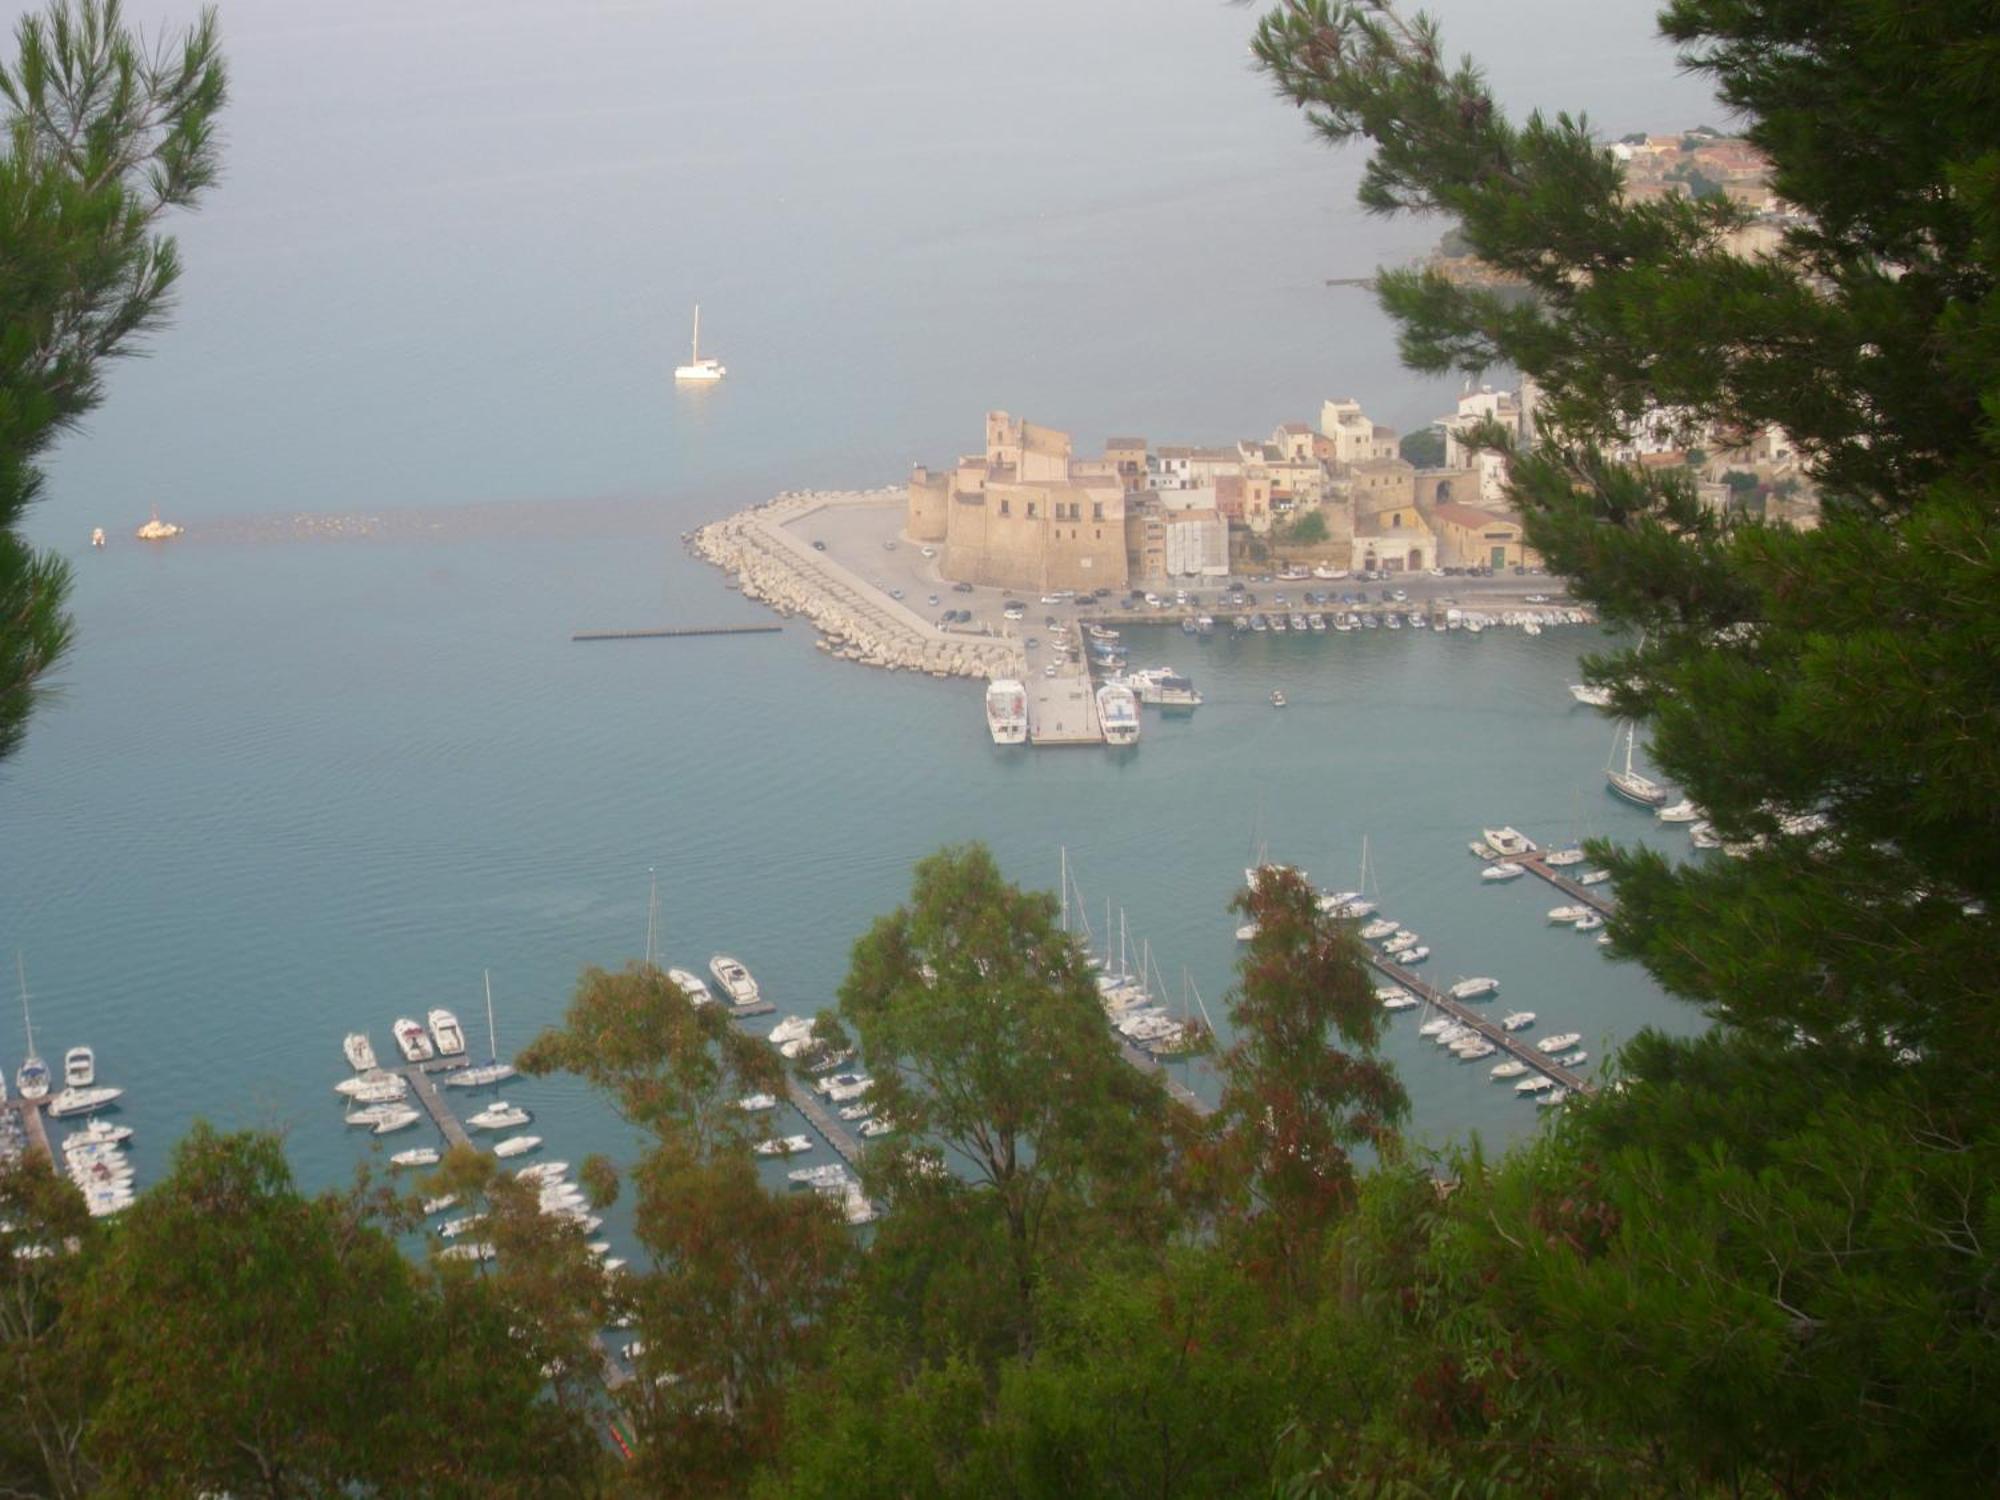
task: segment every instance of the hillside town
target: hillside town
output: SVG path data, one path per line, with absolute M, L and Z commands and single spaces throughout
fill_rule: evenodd
M 1152 445 L 1142 436 L 1109 437 L 1098 456 L 1079 456 L 1071 434 L 994 410 L 986 414 L 984 447 L 941 469 L 919 464 L 909 480 L 906 536 L 940 552 L 940 574 L 948 580 L 1020 590 L 1115 590 L 1254 572 L 1273 562 L 1385 575 L 1540 567 L 1508 498 L 1508 457 L 1472 438 L 1496 429 L 1519 449 L 1537 441 L 1537 392 L 1525 380 L 1519 390 L 1470 390 L 1429 430 L 1404 439 L 1345 397 L 1323 401 L 1317 423 L 1283 421 L 1267 436 L 1220 446 Z M 1617 455 L 1645 469 L 1684 468 L 1703 503 L 1718 511 L 1756 507 L 1794 522 L 1810 519 L 1798 454 L 1775 430 L 1732 443 L 1709 431 L 1696 447 L 1687 422 L 1662 410 Z

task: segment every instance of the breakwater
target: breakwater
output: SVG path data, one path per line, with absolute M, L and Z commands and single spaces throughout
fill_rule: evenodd
M 944 631 L 807 542 L 798 532 L 799 523 L 823 513 L 904 505 L 900 488 L 874 492 L 792 492 L 700 528 L 687 539 L 694 553 L 726 571 L 744 595 L 768 604 L 781 615 L 802 617 L 820 633 L 820 648 L 839 658 L 874 667 L 980 679 L 1024 675 L 1026 665 L 1019 643 L 1008 638 Z

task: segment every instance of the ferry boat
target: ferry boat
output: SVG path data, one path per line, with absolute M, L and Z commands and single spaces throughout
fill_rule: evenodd
M 433 1008 L 428 1013 L 427 1020 L 439 1056 L 461 1056 L 467 1050 L 462 1028 L 453 1012 L 443 1008 Z
M 410 1063 L 420 1063 L 431 1059 L 434 1054 L 432 1041 L 424 1027 L 411 1018 L 397 1018 L 392 1027 L 392 1032 L 403 1055 Z
M 1623 799 L 1641 807 L 1658 808 L 1666 803 L 1668 796 L 1667 788 L 1632 769 L 1635 729 L 1628 726 L 1623 770 L 1607 767 L 1606 778 L 1610 791 Z
M 719 954 L 711 958 L 710 971 L 726 992 L 731 1002 L 739 1006 L 755 1005 L 761 998 L 759 987 L 745 966 L 739 961 L 727 955 Z
M 1113 681 L 1104 683 L 1097 691 L 1096 697 L 1101 727 L 1106 743 L 1115 747 L 1132 746 L 1139 740 L 1140 730 L 1137 700 L 1131 688 L 1120 682 Z
M 352 1068 L 358 1073 L 368 1072 L 377 1068 L 378 1064 L 369 1039 L 363 1031 L 347 1034 L 343 1042 L 343 1051 Z
M 995 744 L 1012 745 L 1026 743 L 1028 734 L 1025 686 L 1019 679 L 1002 678 L 989 681 L 985 697 L 985 709 L 989 732 Z
M 694 306 L 693 332 L 690 363 L 675 368 L 674 375 L 675 381 L 696 382 L 718 382 L 726 373 L 726 368 L 717 358 L 701 356 L 699 348 L 699 303 Z

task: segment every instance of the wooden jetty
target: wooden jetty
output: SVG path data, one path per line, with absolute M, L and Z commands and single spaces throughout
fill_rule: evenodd
M 1540 845 L 1529 838 L 1527 852 L 1506 854 L 1481 841 L 1475 841 L 1472 852 L 1488 865 L 1505 861 L 1515 863 L 1572 899 L 1589 907 L 1600 915 L 1608 916 L 1614 911 L 1614 903 L 1595 889 L 1573 880 L 1548 863 Z
M 1371 950 L 1366 959 L 1377 971 L 1468 1028 L 1477 1032 L 1496 1047 L 1572 1092 L 1588 1094 L 1595 1091 L 1595 1086 L 1531 1044 L 1519 1034 L 1506 1031 L 1503 1026 L 1426 982 L 1412 971 Z
M 400 1070 L 411 1083 L 414 1093 L 450 1146 L 469 1146 L 473 1144 L 467 1131 L 445 1102 L 431 1077 L 429 1070 L 423 1064 L 411 1064 Z
M 1114 1032 L 1114 1037 L 1126 1062 L 1142 1073 L 1158 1076 L 1170 1098 L 1199 1117 L 1206 1117 L 1214 1113 L 1215 1106 L 1202 1099 L 1183 1083 L 1169 1074 L 1159 1060 Z
M 572 642 L 761 634 L 782 632 L 782 625 L 766 623 L 755 624 L 582 631 L 573 633 Z
M 55 1163 L 41 1108 L 37 1102 L 18 1098 L 7 1101 L 0 1109 L 12 1110 L 20 1121 L 30 1154 L 37 1154 L 53 1168 Z

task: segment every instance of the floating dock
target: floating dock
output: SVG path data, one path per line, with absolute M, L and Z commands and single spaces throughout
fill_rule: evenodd
M 473 1142 L 464 1127 L 443 1099 L 424 1064 L 411 1064 L 400 1070 L 410 1082 L 418 1100 L 428 1113 L 448 1144 L 454 1147 L 471 1146 Z
M 41 1108 L 37 1102 L 17 1098 L 0 1105 L 0 1110 L 11 1110 L 20 1121 L 29 1153 L 38 1155 L 53 1168 L 55 1163 Z
M 861 1168 L 864 1151 L 860 1143 L 808 1088 L 797 1079 L 788 1077 L 786 1087 L 789 1101 L 844 1162 L 857 1170 Z
M 1102 745 L 1104 741 L 1092 680 L 1087 673 L 1064 671 L 1054 677 L 1032 676 L 1026 683 L 1029 743 L 1036 745 Z
M 1613 914 L 1615 903 L 1592 887 L 1584 885 L 1570 878 L 1548 863 L 1541 846 L 1528 838 L 1529 849 L 1525 853 L 1506 854 L 1481 841 L 1474 842 L 1473 853 L 1485 863 L 1513 862 L 1574 900 L 1587 906 L 1604 917 Z
M 1423 980 L 1412 971 L 1371 950 L 1367 954 L 1368 963 L 1380 973 L 1463 1025 L 1477 1032 L 1497 1048 L 1574 1093 L 1590 1094 L 1596 1087 L 1522 1038 L 1521 1034 L 1506 1031 L 1504 1027 Z
M 1159 1077 L 1167 1094 L 1174 1102 L 1191 1111 L 1200 1119 L 1214 1114 L 1215 1106 L 1202 1099 L 1183 1083 L 1169 1074 L 1158 1059 L 1114 1032 L 1113 1035 L 1126 1062 L 1142 1073 Z
M 572 642 L 718 636 L 779 633 L 783 627 L 776 624 L 732 625 L 650 628 L 644 629 L 580 631 L 572 634 Z

